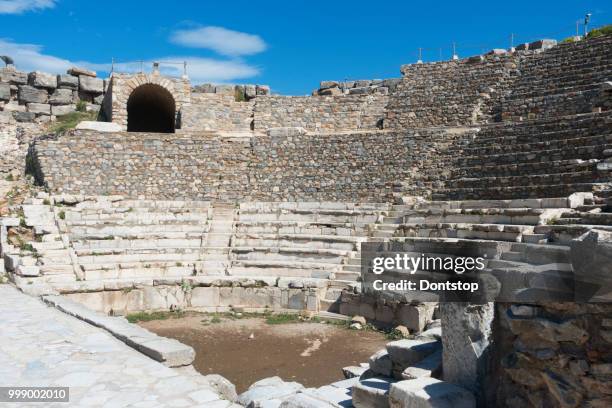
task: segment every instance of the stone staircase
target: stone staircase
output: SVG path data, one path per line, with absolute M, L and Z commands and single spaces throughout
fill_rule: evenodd
M 610 181 L 610 167 L 609 160 L 612 149 L 612 112 L 601 112 L 554 119 L 545 119 L 518 123 L 485 125 L 474 136 L 458 138 L 453 145 L 441 152 L 443 166 L 424 173 L 421 179 L 414 181 L 430 187 L 433 200 L 466 200 L 562 197 L 580 191 L 591 192 L 599 185 Z

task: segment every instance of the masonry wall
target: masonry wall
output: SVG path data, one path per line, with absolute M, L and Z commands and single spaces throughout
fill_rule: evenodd
M 210 93 L 192 93 L 191 98 L 191 103 L 183 108 L 181 112 L 181 128 L 184 130 L 213 130 L 236 131 L 250 131 L 253 125 L 253 110 L 255 101 L 236 102 L 234 94 Z
M 376 129 L 381 127 L 384 116 L 384 109 L 388 102 L 388 96 L 381 94 L 374 94 L 370 95 L 351 95 L 300 97 L 269 96 L 256 99 L 254 110 L 254 130 L 264 130 L 274 127 L 302 127 L 308 130 L 319 131 L 333 131 L 363 129 Z
M 395 129 L 410 127 L 449 126 L 460 126 L 471 125 L 495 120 L 501 97 L 511 82 L 516 73 L 515 56 L 508 55 L 491 55 L 438 63 L 416 64 L 405 65 L 400 68 L 404 79 L 390 95 L 384 123 L 385 128 Z
M 612 358 L 612 304 L 550 303 L 543 305 L 521 305 L 497 304 L 498 324 L 496 330 L 496 343 L 499 365 L 496 377 L 499 383 L 497 395 L 499 406 L 544 407 L 574 407 L 579 406 L 602 407 L 610 405 L 612 370 L 610 362 Z
M 226 137 L 203 133 L 154 134 L 134 133 L 101 134 L 93 132 L 78 132 L 58 137 L 48 137 L 37 140 L 30 148 L 31 157 L 37 165 L 37 179 L 56 192 L 91 194 L 119 194 L 134 197 L 177 199 L 184 198 L 215 200 L 264 200 L 275 201 L 296 200 L 367 201 L 380 202 L 390 198 L 411 182 L 401 183 L 412 178 L 415 168 L 427 152 L 434 148 L 435 141 L 446 137 L 445 132 L 398 132 L 375 131 L 332 135 L 316 134 L 285 136 Z

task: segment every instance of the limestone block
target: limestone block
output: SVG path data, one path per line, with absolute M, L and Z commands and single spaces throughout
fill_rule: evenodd
M 259 95 L 263 96 L 271 94 L 270 93 L 270 87 L 267 85 L 256 85 L 256 94 Z
M 300 384 L 296 382 L 286 382 L 278 377 L 271 377 L 260 380 L 251 385 L 247 391 L 239 395 L 237 402 L 245 406 L 255 408 L 263 408 L 266 401 L 287 398 L 301 391 L 304 387 Z
M 20 105 L 17 101 L 13 100 L 5 104 L 3 110 L 6 112 L 25 112 L 26 110 L 26 106 L 24 105 Z
M 432 378 L 426 377 L 416 379 L 398 382 L 391 385 L 389 393 L 389 406 L 392 408 L 406 408 L 410 407 L 427 408 L 476 408 L 476 401 L 473 395 L 468 391 L 461 387 Z
M 95 71 L 88 70 L 84 68 L 76 67 L 71 67 L 71 68 L 67 70 L 67 74 L 78 77 L 81 76 L 94 77 L 94 79 L 97 75 Z
M 193 348 L 177 341 L 176 340 L 161 337 L 136 344 L 136 348 L 143 353 L 169 367 L 176 367 L 190 365 L 195 358 L 195 352 Z
M 341 89 L 337 87 L 331 87 L 333 88 L 328 88 L 320 90 L 318 93 L 319 95 L 324 96 L 333 96 L 342 95 L 343 93 Z
M 51 114 L 55 116 L 60 116 L 68 114 L 76 111 L 76 105 L 72 104 L 68 104 L 70 105 L 59 105 L 51 106 Z
M 219 306 L 220 302 L 220 296 L 218 287 L 194 287 L 191 292 L 191 298 L 190 303 L 191 307 L 214 307 Z
M 576 301 L 587 302 L 610 302 L 612 299 L 612 278 L 610 275 L 610 265 L 612 265 L 612 232 L 594 229 L 587 232 L 578 238 L 571 241 L 570 246 L 570 257 L 574 272 L 575 284 Z
M 205 381 L 208 382 L 213 389 L 226 399 L 233 402 L 237 400 L 238 396 L 236 392 L 236 388 L 234 384 L 233 384 L 223 376 L 216 374 L 212 374 L 204 376 Z M 199 376 L 201 374 L 197 373 L 195 374 Z
M 220 94 L 230 95 L 234 95 L 234 86 L 230 85 L 219 85 L 215 86 L 215 93 Z
M 389 406 L 388 397 L 390 388 L 394 381 L 390 379 L 373 377 L 371 378 L 362 380 L 352 388 L 353 406 L 356 408 L 388 408 Z
M 387 351 L 394 366 L 402 370 L 409 366 L 414 365 L 435 352 L 441 350 L 441 344 L 439 341 L 426 339 L 418 340 L 405 339 L 388 343 L 386 346 Z
M 51 105 L 43 103 L 28 103 L 27 106 L 27 110 L 32 113 L 46 115 L 50 115 L 51 113 Z
M 321 81 L 320 83 L 320 87 L 321 91 L 323 89 L 330 88 L 339 87 L 339 83 L 336 81 Z
M 122 130 L 121 125 L 111 122 L 87 121 L 81 121 L 76 127 L 77 130 L 93 130 L 101 132 L 118 132 Z
M 79 90 L 83 92 L 94 94 L 99 94 L 104 92 L 104 83 L 102 79 L 89 76 L 81 75 L 79 78 Z
M 48 99 L 48 92 L 43 89 L 38 89 L 28 85 L 20 85 L 18 89 L 18 99 L 20 103 L 46 103 Z
M 338 405 L 329 403 L 318 398 L 316 396 L 304 393 L 299 393 L 290 397 L 284 401 L 279 405 L 279 408 L 331 408 L 338 407 Z
M 557 45 L 557 41 L 553 39 L 541 39 L 543 40 L 539 40 L 529 43 L 528 49 L 532 50 L 541 49 L 543 50 L 551 48 Z
M 37 71 L 29 73 L 28 77 L 28 81 L 29 85 L 39 88 L 53 89 L 57 88 L 57 77 L 54 75 Z
M 72 103 L 73 94 L 72 96 L 72 90 L 68 89 L 56 89 L 49 97 L 48 102 L 52 105 L 64 105 Z
M 389 354 L 386 349 L 381 349 L 369 358 L 369 364 L 370 370 L 376 374 L 388 377 L 390 377 L 392 372 L 392 362 Z
M 490 303 L 479 305 L 471 305 L 457 302 L 440 304 L 441 323 L 444 328 L 442 332 L 444 380 L 464 387 L 478 395 L 481 391 L 481 385 L 485 383 L 489 364 L 486 353 L 492 340 L 492 324 L 494 317 L 494 305 Z
M 9 101 L 11 97 L 11 89 L 9 84 L 7 83 L 0 83 L 0 100 L 7 101 Z
M 76 76 L 64 74 L 59 74 L 61 75 L 57 75 L 57 83 L 59 88 L 69 89 L 74 90 L 78 89 L 79 81 L 78 77 Z
M 13 111 L 13 116 L 17 122 L 31 122 L 35 120 L 36 114 L 32 112 L 20 111 Z
M 254 85 L 245 85 L 245 95 L 247 99 L 251 99 L 255 97 L 256 97 L 256 86 Z
M 0 82 L 7 82 L 11 84 L 19 85 L 23 85 L 27 84 L 28 78 L 28 74 L 24 72 L 18 71 L 13 68 L 6 67 L 1 69 L 0 70 Z
M 405 369 L 404 370 L 401 375 L 402 378 L 407 380 L 412 379 L 423 377 L 437 377 L 441 373 L 442 365 L 442 352 L 441 348 L 436 351 L 419 362 Z

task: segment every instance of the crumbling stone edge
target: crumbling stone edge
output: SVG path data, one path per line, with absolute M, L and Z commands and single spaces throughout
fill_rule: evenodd
M 48 305 L 54 307 L 60 311 L 107 331 L 122 342 L 153 359 L 169 367 L 191 366 L 195 358 L 195 352 L 193 348 L 176 340 L 159 336 L 145 329 L 130 323 L 123 317 L 111 317 L 95 312 L 80 304 L 59 295 L 47 295 L 40 298 Z

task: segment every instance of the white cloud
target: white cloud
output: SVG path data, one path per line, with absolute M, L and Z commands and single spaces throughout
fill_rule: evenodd
M 231 56 L 252 55 L 263 51 L 268 47 L 264 41 L 260 36 L 226 29 L 222 27 L 208 26 L 189 30 L 180 30 L 173 33 L 170 39 L 173 43 L 187 47 L 211 49 L 222 55 Z
M 20 14 L 30 10 L 38 10 L 48 8 L 53 8 L 55 5 L 55 0 L 0 0 L 0 14 Z
M 208 82 L 229 82 L 255 76 L 260 73 L 259 68 L 238 60 L 227 60 L 186 56 L 175 56 L 148 60 L 143 62 L 137 61 L 122 62 L 114 65 L 117 72 L 138 72 L 143 67 L 145 71 L 150 71 L 153 61 L 161 62 L 160 68 L 163 74 L 173 76 L 181 76 L 183 72 L 183 61 L 187 61 L 187 72 L 193 84 Z M 25 71 L 33 71 L 37 70 L 52 73 L 63 73 L 71 66 L 79 66 L 98 71 L 109 72 L 111 67 L 111 63 L 100 63 L 85 61 L 72 61 L 43 53 L 42 47 L 38 45 L 16 43 L 0 38 L 0 55 L 7 55 L 13 58 L 18 69 Z

